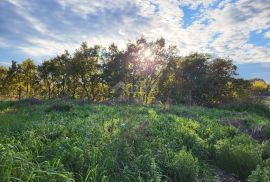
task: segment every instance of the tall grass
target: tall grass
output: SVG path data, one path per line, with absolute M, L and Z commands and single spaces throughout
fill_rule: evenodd
M 237 112 L 225 109 L 209 109 L 201 107 L 195 107 L 173 106 L 169 111 L 165 111 L 161 106 L 146 106 L 124 105 L 109 106 L 90 103 L 81 104 L 77 102 L 59 100 L 57 103 L 53 101 L 22 105 L 22 103 L 10 102 L 0 102 L 0 111 L 6 111 L 8 108 L 11 112 L 0 112 L 0 181 L 79 181 L 83 182 L 108 181 L 188 181 L 202 180 L 207 181 L 215 181 L 217 178 L 213 164 L 217 164 L 220 168 L 236 174 L 245 179 L 262 159 L 262 152 L 261 147 L 265 148 L 265 144 L 256 144 L 253 139 L 232 126 L 224 125 L 220 120 L 225 119 L 246 119 L 256 125 L 261 125 L 270 121 L 267 117 L 247 112 Z M 244 175 L 239 171 L 238 166 L 246 166 Z M 221 158 L 235 161 L 230 166 Z M 252 163 L 244 158 L 254 159 Z M 240 142 L 241 146 L 237 147 L 236 141 Z

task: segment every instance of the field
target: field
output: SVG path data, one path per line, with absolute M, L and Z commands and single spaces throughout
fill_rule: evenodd
M 270 111 L 264 108 L 217 108 L 213 109 L 200 107 L 172 106 L 168 109 L 161 105 L 147 106 L 125 105 L 112 105 L 98 104 L 79 101 L 60 100 L 48 101 L 27 100 L 23 101 L 4 101 L 0 103 L 0 181 L 132 181 L 228 181 L 246 180 L 251 181 L 268 181 L 270 176 L 270 145 L 269 141 L 270 135 Z

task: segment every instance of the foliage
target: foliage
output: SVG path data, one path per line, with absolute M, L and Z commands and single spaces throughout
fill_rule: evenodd
M 269 159 L 270 157 L 270 141 L 269 140 L 263 143 L 262 144 L 262 158 L 265 159 Z
M 249 100 L 239 102 L 235 102 L 222 106 L 222 108 L 233 110 L 239 112 L 244 112 L 244 111 L 257 114 L 260 115 L 262 115 L 266 117 L 270 118 L 270 110 L 268 106 L 264 104 L 259 100 L 256 99 L 256 100 L 249 99 Z
M 217 164 L 221 168 L 245 177 L 260 164 L 262 160 L 267 158 L 267 142 L 258 145 L 252 138 L 245 135 L 233 126 L 223 125 L 221 118 L 229 120 L 245 119 L 255 126 L 262 126 L 270 121 L 267 117 L 245 112 L 236 112 L 232 110 L 214 109 L 199 107 L 172 106 L 171 111 L 164 111 L 161 105 L 148 106 L 126 105 L 117 105 L 111 106 L 86 102 L 82 103 L 75 100 L 65 99 L 37 102 L 30 100 L 0 102 L 0 162 L 1 166 L 0 171 L 1 181 L 27 180 L 34 181 L 41 181 L 53 179 L 57 181 L 197 181 L 214 181 L 219 177 L 213 165 Z M 70 108 L 65 113 L 65 107 Z
M 65 103 L 54 103 L 48 107 L 45 111 L 47 112 L 56 111 L 63 112 L 67 112 L 71 110 L 73 106 L 71 105 L 73 104 L 67 103 L 63 102 Z
M 256 170 L 252 171 L 251 175 L 249 176 L 247 181 L 250 182 L 265 182 L 270 181 L 270 160 L 266 160 L 268 161 L 263 162 L 263 164 L 257 166 Z
M 64 168 L 60 161 L 60 160 L 45 161 L 38 163 L 30 159 L 33 158 L 33 154 L 18 142 L 10 141 L 9 144 L 0 144 L 0 161 L 1 165 L 0 172 L 0 176 L 1 181 L 15 181 L 13 180 L 19 181 L 23 180 L 28 181 L 46 181 L 50 180 L 59 181 L 72 181 L 72 177 L 71 173 L 67 172 Z
M 138 41 L 128 43 L 125 49 L 120 50 L 114 43 L 107 48 L 98 45 L 90 46 L 85 42 L 72 54 L 66 51 L 62 54 L 45 61 L 39 65 L 35 65 L 33 60 L 27 59 L 18 65 L 14 60 L 8 69 L 4 67 L 0 67 L 0 98 L 18 99 L 35 98 L 45 99 L 60 98 L 87 99 L 92 101 L 103 102 L 108 100 L 149 104 L 154 102 L 179 103 L 194 105 L 214 106 L 227 104 L 236 101 L 250 100 L 251 97 L 267 96 L 269 93 L 269 85 L 262 80 L 253 80 L 249 81 L 235 78 L 237 74 L 237 68 L 230 59 L 214 58 L 208 54 L 194 53 L 183 57 L 178 55 L 178 51 L 176 47 L 167 45 L 164 39 L 159 39 L 155 41 L 148 41 L 141 37 Z
M 262 161 L 260 151 L 256 145 L 252 143 L 244 136 L 240 136 L 233 139 L 227 139 L 219 141 L 216 145 L 216 157 L 217 163 L 220 167 L 225 169 L 236 174 L 241 178 L 245 178 L 249 175 L 251 171 L 255 169 L 258 164 Z
M 264 137 L 269 140 L 270 138 L 270 123 L 267 123 L 267 124 L 263 126 Z
M 264 80 L 258 79 L 253 79 L 251 82 L 252 88 L 251 86 L 252 92 L 255 94 L 253 95 L 260 96 L 269 95 L 268 90 L 269 92 L 269 86 Z
M 199 168 L 198 160 L 192 156 L 192 154 L 183 149 L 176 153 L 174 153 L 169 151 L 164 155 L 166 155 L 165 172 L 172 181 L 187 182 L 191 182 L 196 180 L 198 176 Z

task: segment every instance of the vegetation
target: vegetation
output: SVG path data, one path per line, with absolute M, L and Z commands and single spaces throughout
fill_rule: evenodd
M 235 179 L 247 179 L 251 181 L 267 181 L 269 177 L 269 141 L 264 138 L 262 142 L 249 132 L 269 123 L 269 118 L 254 112 L 238 112 L 230 109 L 178 106 L 171 106 L 169 110 L 162 105 L 155 105 L 151 106 L 118 104 L 113 106 L 98 104 L 77 100 L 60 99 L 48 101 L 31 99 L 18 101 L 1 101 L 0 106 L 0 171 L 1 181 L 46 181 L 50 180 L 59 181 L 188 181 L 202 180 L 207 181 L 214 181 L 222 179 L 218 171 L 223 170 L 233 174 Z M 244 124 L 247 130 L 243 130 L 242 125 L 235 125 L 234 121 Z
M 244 102 L 248 101 L 252 98 L 264 97 L 269 95 L 269 85 L 262 80 L 257 79 L 249 81 L 235 78 L 237 69 L 230 59 L 214 58 L 207 54 L 196 53 L 183 57 L 178 55 L 176 47 L 166 45 L 164 38 L 153 42 L 149 42 L 142 38 L 133 43 L 129 42 L 125 50 L 119 50 L 117 46 L 113 44 L 107 48 L 97 45 L 90 48 L 86 43 L 82 43 L 81 47 L 72 55 L 66 51 L 65 53 L 49 60 L 45 60 L 42 64 L 38 65 L 34 64 L 33 60 L 28 59 L 19 64 L 14 61 L 8 69 L 4 67 L 0 67 L 0 94 L 2 98 L 11 99 L 19 99 L 32 98 L 49 99 L 63 97 L 78 99 L 82 98 L 97 102 L 102 102 L 110 100 L 116 100 L 124 102 L 148 103 L 169 102 L 167 103 L 212 106 L 228 104 L 235 102 Z
M 230 180 L 269 181 L 270 140 L 270 110 L 268 97 L 270 86 L 261 79 L 245 80 L 237 78 L 237 68 L 230 59 L 215 58 L 207 54 L 194 53 L 183 57 L 178 55 L 176 46 L 166 46 L 164 38 L 150 43 L 142 38 L 133 43 L 129 42 L 123 51 L 113 44 L 107 48 L 97 45 L 90 48 L 85 42 L 72 54 L 67 52 L 37 65 L 30 58 L 19 64 L 13 61 L 9 68 L 0 67 L 0 101 L 0 181 L 92 181 L 153 181 L 177 181 L 181 182 L 202 181 L 226 181 Z
M 270 179 L 270 161 L 269 159 L 264 162 L 263 163 L 263 164 L 258 166 L 252 173 L 249 177 L 248 180 L 250 182 L 254 182 L 269 181 Z

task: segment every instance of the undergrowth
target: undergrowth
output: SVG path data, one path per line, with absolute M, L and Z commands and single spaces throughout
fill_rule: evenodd
M 21 102 L 0 102 L 0 181 L 92 181 L 186 181 L 216 181 L 219 177 L 215 169 L 219 168 L 233 174 L 237 179 L 253 181 L 264 179 L 268 179 L 268 168 L 265 161 L 269 158 L 269 141 L 264 141 L 261 145 L 246 133 L 233 126 L 224 124 L 223 120 L 247 120 L 250 127 L 265 125 L 269 122 L 269 118 L 264 114 L 245 111 L 241 112 L 227 109 L 210 109 L 199 107 L 174 106 L 168 111 L 161 106 L 148 106 L 120 105 L 108 106 L 100 104 L 65 101 L 27 101 L 24 108 Z

